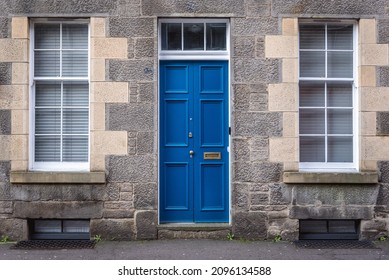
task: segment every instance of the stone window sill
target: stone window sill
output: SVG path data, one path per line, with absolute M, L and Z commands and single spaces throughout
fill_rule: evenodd
M 11 183 L 16 184 L 50 184 L 54 183 L 71 184 L 105 184 L 105 172 L 27 172 L 13 171 L 10 175 L 10 179 Z
M 378 184 L 378 173 L 374 172 L 368 172 L 346 173 L 338 173 L 330 172 L 326 173 L 308 172 L 283 172 L 283 183 L 306 184 L 304 183 L 324 184 Z

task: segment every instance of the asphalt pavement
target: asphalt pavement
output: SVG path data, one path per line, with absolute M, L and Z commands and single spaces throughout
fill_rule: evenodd
M 13 244 L 9 243 L 3 244 L 0 243 L 0 260 L 389 260 L 389 242 L 375 242 L 376 249 L 305 249 L 297 248 L 294 243 L 283 241 L 278 242 L 266 241 L 217 240 L 200 240 L 196 239 L 186 240 L 179 239 L 177 240 L 125 241 L 102 241 L 97 244 L 94 249 L 72 249 L 50 250 L 21 250 L 9 249 Z

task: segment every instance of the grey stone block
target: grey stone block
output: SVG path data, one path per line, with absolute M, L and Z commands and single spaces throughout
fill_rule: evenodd
M 369 186 L 343 185 L 310 185 L 306 186 L 294 186 L 293 196 L 293 200 L 296 205 L 334 205 L 338 206 L 347 205 L 373 205 L 376 203 L 379 189 L 377 185 Z
M 106 187 L 107 196 L 107 200 L 114 201 L 115 201 L 119 200 L 120 196 L 120 185 L 122 184 L 114 183 L 108 183 Z
M 153 118 L 154 113 L 153 104 L 106 104 L 106 125 L 107 129 L 112 130 L 141 131 L 152 131 L 154 123 Z
M 10 135 L 11 133 L 11 110 L 0 110 L 0 135 Z M 0 72 L 0 76 L 1 78 L 1 74 Z
M 381 44 L 388 44 L 389 42 L 389 19 L 383 18 L 382 19 L 378 19 L 378 25 L 377 23 L 378 33 L 378 43 Z
M 388 3 L 384 0 L 359 0 L 351 1 L 335 0 L 331 1 L 303 0 L 305 1 L 297 0 L 272 0 L 272 11 L 273 15 L 288 14 L 303 15 L 312 14 L 316 15 L 320 14 L 337 15 L 357 15 L 355 16 L 364 15 L 381 15 L 385 14 L 385 8 Z
M 91 236 L 100 235 L 102 240 L 119 241 L 124 241 L 135 240 L 135 233 L 134 220 L 132 219 L 92 219 L 90 225 Z
M 243 34 L 247 36 L 275 35 L 279 33 L 279 27 L 278 29 L 279 22 L 277 18 L 273 17 L 262 17 L 258 18 L 237 18 L 233 19 L 232 24 L 232 35 L 236 36 L 240 36 Z
M 233 56 L 236 57 L 254 57 L 255 55 L 255 37 L 253 36 L 249 37 L 237 36 L 233 38 Z
M 127 82 L 130 81 L 154 81 L 154 60 L 109 60 L 108 66 L 109 78 L 110 80 Z
M 8 236 L 11 241 L 18 241 L 22 240 L 27 239 L 27 220 L 17 219 L 0 219 L 0 237 L 3 236 Z
M 249 185 L 247 184 L 241 184 L 235 183 L 233 184 L 232 197 L 232 207 L 236 209 L 237 210 L 244 211 L 248 211 L 249 207 L 249 198 L 248 189 Z
M 287 205 L 291 203 L 292 195 L 292 187 L 288 186 L 285 184 L 269 184 L 270 194 L 270 204 L 273 205 Z
M 290 218 L 295 219 L 364 219 L 368 220 L 374 218 L 374 211 L 373 206 L 292 206 L 290 209 Z
M 378 194 L 377 201 L 377 205 L 380 205 L 389 206 L 389 184 L 380 184 L 379 192 Z
M 250 141 L 250 147 L 251 151 L 250 158 L 251 161 L 260 161 L 267 160 L 269 156 L 269 141 L 268 137 L 253 137 Z
M 87 201 L 81 202 L 36 202 L 30 202 L 14 201 L 14 211 L 13 216 L 16 218 L 25 218 L 38 219 L 42 218 L 51 219 L 82 219 L 101 218 L 102 216 L 103 202 L 91 202 Z
M 257 36 L 256 43 L 255 47 L 256 49 L 256 57 L 258 58 L 265 59 L 265 36 L 259 36 L 258 38 Z
M 377 115 L 376 120 L 376 127 L 377 135 L 383 136 L 384 135 L 389 135 L 389 112 L 377 112 L 376 115 Z
M 252 163 L 246 163 L 236 162 L 235 165 L 235 180 L 239 182 L 247 182 L 264 183 L 279 182 L 281 177 L 282 169 L 281 164 L 275 163 L 266 162 Z
M 154 93 L 154 84 L 152 83 L 140 83 L 139 86 L 139 101 L 142 102 L 153 103 L 155 94 Z
M 137 240 L 141 240 L 156 239 L 157 237 L 157 230 L 158 218 L 157 211 L 137 211 L 135 215 L 135 220 L 136 236 Z
M 135 41 L 135 57 L 136 59 L 147 58 L 153 58 L 156 54 L 156 53 L 154 49 L 155 40 L 157 39 L 151 38 L 137 38 Z
M 192 0 L 188 1 L 172 0 L 161 0 L 157 1 L 151 0 L 142 0 L 142 14 L 149 16 L 156 16 L 187 13 L 190 14 L 198 12 L 202 9 L 204 4 L 202 0 Z
M 203 7 L 202 5 L 203 9 L 199 11 L 202 13 L 213 14 L 230 14 L 234 16 L 244 16 L 245 14 L 245 5 L 244 0 L 204 0 L 204 4 Z
M 135 209 L 128 210 L 118 209 L 105 209 L 103 212 L 103 218 L 123 219 L 125 219 L 134 218 Z
M 233 91 L 234 97 L 233 95 L 234 101 L 234 106 L 235 110 L 247 111 L 249 110 L 250 102 L 250 93 L 251 93 L 249 85 L 245 84 L 234 84 L 233 87 Z
M 152 154 L 154 151 L 154 133 L 152 132 L 139 132 L 137 135 L 137 154 Z
M 148 184 L 135 184 L 134 187 L 134 205 L 135 209 L 144 210 L 153 210 L 157 209 L 158 204 L 158 200 L 157 196 L 158 194 L 157 185 L 152 183 Z
M 12 83 L 12 63 L 6 62 L 0 62 L 0 85 L 8 85 Z M 0 23 L 1 25 L 1 21 Z M 0 31 L 1 33 L 1 29 Z
M 280 77 L 279 72 L 280 66 L 279 68 L 280 63 L 278 59 L 254 59 L 240 58 L 233 61 L 233 69 L 235 76 L 235 82 L 240 83 L 278 83 Z
M 0 161 L 0 184 L 3 183 L 8 183 L 9 181 L 9 177 L 11 165 L 9 161 Z M 0 199 L 1 201 L 1 197 L 0 195 Z
M 251 4 L 247 4 L 247 16 L 250 17 L 259 17 L 270 16 L 271 12 L 271 6 L 268 2 L 267 4 L 262 1 L 255 1 Z
M 9 38 L 10 24 L 10 19 L 6 17 L 0 17 L 0 38 Z
M 233 139 L 234 148 L 233 149 L 233 154 L 235 161 L 244 161 L 246 162 L 250 160 L 250 155 L 249 142 L 247 139 L 243 139 L 239 138 L 240 139 Z
M 250 94 L 250 99 L 249 110 L 252 111 L 267 111 L 268 109 L 268 93 L 266 92 L 264 93 L 254 93 Z
M 235 132 L 236 136 L 264 136 L 268 137 L 275 136 L 282 136 L 282 114 L 278 112 L 236 112 L 235 121 Z
M 267 229 L 266 222 L 267 218 L 266 214 L 259 212 L 236 212 L 233 218 L 234 222 L 233 223 L 233 232 L 236 238 L 242 238 L 250 240 L 266 239 L 267 234 Z
M 119 0 L 117 6 L 117 13 L 119 16 L 128 17 L 137 17 L 141 16 L 141 11 L 140 0 Z
M 0 181 L 0 200 L 6 201 L 7 200 L 13 200 L 13 197 L 11 192 L 11 188 L 9 183 L 3 183 L 3 181 Z
M 154 156 L 148 155 L 138 155 L 133 157 L 123 156 L 109 156 L 109 169 L 108 182 L 131 182 L 135 183 L 144 182 L 156 182 L 155 173 L 155 160 Z
M 380 161 L 377 163 L 379 174 L 379 182 L 385 183 L 389 183 L 389 161 Z
M 13 212 L 13 205 L 12 201 L 0 201 L 0 214 L 12 214 Z
M 269 203 L 269 194 L 267 193 L 251 193 L 250 196 L 250 205 L 268 205 Z
M 114 17 L 109 18 L 109 33 L 111 37 L 129 37 L 127 38 L 136 37 L 155 37 L 154 31 L 154 27 L 156 26 L 156 20 L 153 18 L 134 18 Z
M 389 87 L 389 67 L 385 66 L 381 66 L 383 67 L 377 67 L 377 74 L 378 78 L 379 86 L 384 87 Z

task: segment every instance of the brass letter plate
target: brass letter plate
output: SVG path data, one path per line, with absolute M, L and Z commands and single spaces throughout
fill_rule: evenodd
M 221 152 L 204 152 L 203 157 L 204 160 L 220 160 L 221 158 Z

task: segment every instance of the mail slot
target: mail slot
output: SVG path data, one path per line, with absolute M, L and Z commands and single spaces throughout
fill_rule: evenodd
M 204 152 L 203 156 L 204 160 L 220 160 L 221 158 L 221 152 Z

